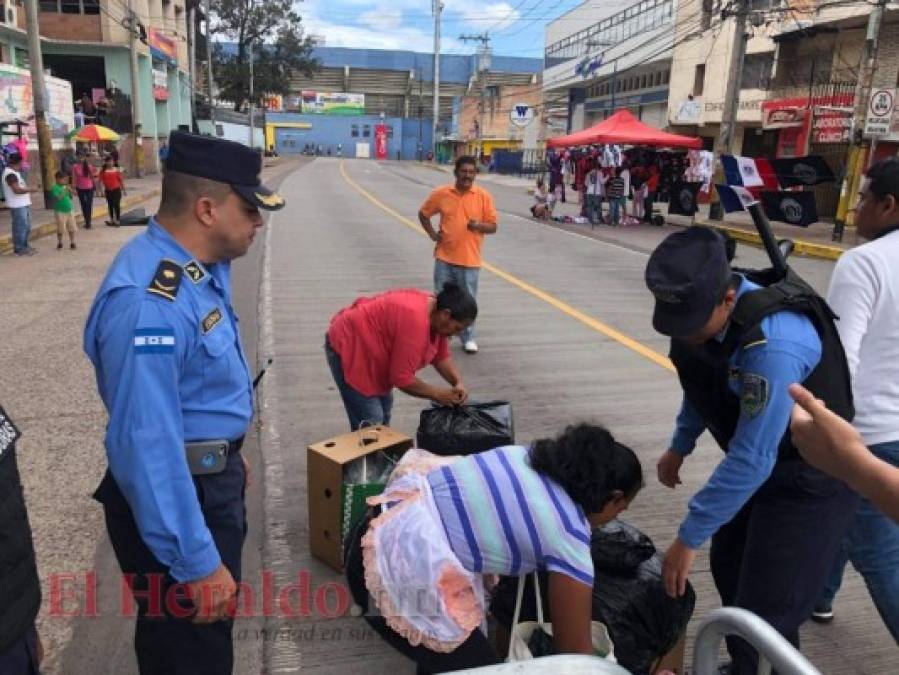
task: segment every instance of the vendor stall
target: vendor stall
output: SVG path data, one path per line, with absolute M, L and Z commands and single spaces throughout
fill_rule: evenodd
M 547 147 L 571 147 L 589 145 L 610 144 L 697 149 L 702 149 L 702 142 L 700 138 L 667 133 L 643 123 L 627 110 L 620 110 L 603 121 L 582 131 L 546 140 Z

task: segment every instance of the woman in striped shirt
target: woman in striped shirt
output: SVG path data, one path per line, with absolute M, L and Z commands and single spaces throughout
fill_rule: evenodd
M 558 438 L 538 440 L 531 447 L 509 446 L 461 458 L 439 458 L 419 450 L 408 451 L 382 495 L 369 501 L 381 505 L 380 515 L 367 517 L 353 530 L 347 543 L 346 566 L 349 585 L 356 603 L 367 610 L 369 594 L 380 613 L 366 612 L 366 620 L 391 645 L 417 662 L 420 672 L 443 672 L 492 664 L 500 659 L 479 628 L 486 614 L 483 580 L 485 575 L 522 575 L 538 570 L 549 571 L 549 599 L 556 645 L 558 652 L 592 654 L 591 621 L 593 566 L 590 548 L 591 531 L 622 513 L 644 483 L 638 457 L 602 427 L 581 424 L 567 428 Z

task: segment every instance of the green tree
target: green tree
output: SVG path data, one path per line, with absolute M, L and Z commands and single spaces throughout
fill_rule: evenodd
M 264 94 L 289 94 L 291 79 L 296 72 L 310 76 L 319 68 L 319 62 L 312 57 L 313 42 L 304 36 L 301 16 L 293 8 L 293 0 L 212 0 L 210 7 L 212 31 L 220 40 L 214 42 L 213 55 L 214 76 L 220 98 L 233 103 L 235 110 L 241 110 L 248 104 L 250 96 L 249 79 L 249 58 L 251 45 L 253 50 L 254 96 L 258 102 Z

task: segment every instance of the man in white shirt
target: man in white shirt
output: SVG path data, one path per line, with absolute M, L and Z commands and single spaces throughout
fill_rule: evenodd
M 31 194 L 38 190 L 29 189 L 22 178 L 20 171 L 22 163 L 22 157 L 18 153 L 14 153 L 9 156 L 9 164 L 2 172 L 2 185 L 5 202 L 11 214 L 12 224 L 12 234 L 15 256 L 34 255 L 37 251 L 29 245 L 28 240 L 31 229 Z
M 859 235 L 870 241 L 843 254 L 835 267 L 828 296 L 829 303 L 839 318 L 837 325 L 845 350 L 852 379 L 856 413 L 853 423 L 875 455 L 894 466 L 899 466 L 899 261 L 899 159 L 891 158 L 872 166 L 863 182 L 855 218 Z M 847 558 L 863 576 L 874 603 L 895 640 L 899 643 L 899 526 L 865 499 L 856 516 L 844 548 L 812 617 L 816 621 L 826 623 L 833 619 L 832 602 L 839 587 Z

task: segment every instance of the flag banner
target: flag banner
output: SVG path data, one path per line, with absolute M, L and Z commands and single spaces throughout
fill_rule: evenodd
M 727 184 L 748 187 L 755 187 L 762 186 L 764 183 L 755 162 L 753 158 L 731 155 L 722 155 L 721 160 L 725 173 Z
M 716 186 L 722 207 L 728 213 L 736 211 L 745 211 L 748 206 L 759 201 L 747 188 L 739 186 L 729 186 L 716 184 Z
M 782 222 L 792 225 L 804 227 L 816 222 L 818 218 L 814 193 L 810 191 L 798 192 L 783 191 L 773 192 L 762 192 L 762 203 L 766 215 L 770 220 Z
M 805 186 L 811 186 L 835 180 L 835 175 L 824 159 L 818 155 L 808 155 L 808 156 L 789 158 L 779 158 L 770 161 L 776 173 L 778 181 L 782 187 Z
M 697 194 L 703 183 L 697 182 L 678 182 L 673 184 L 670 195 L 668 215 L 676 215 L 693 216 L 697 211 Z

